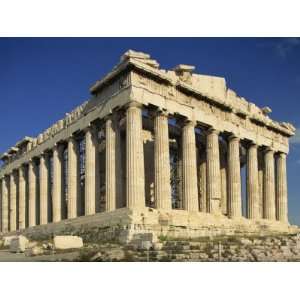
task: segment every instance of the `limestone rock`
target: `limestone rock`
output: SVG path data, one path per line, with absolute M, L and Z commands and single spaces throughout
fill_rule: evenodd
M 28 246 L 29 249 L 32 248 L 36 247 L 38 243 L 35 241 L 29 241 Z
M 7 236 L 3 238 L 4 243 L 3 246 L 5 247 L 9 247 L 12 240 L 16 238 L 18 236 Z
M 101 261 L 102 259 L 102 253 L 100 252 L 98 252 L 89 260 L 93 262 L 97 261 Z
M 156 242 L 158 243 L 153 243 L 153 246 L 154 250 L 158 251 L 162 250 L 163 246 L 163 243 L 160 243 Z
M 71 249 L 82 248 L 83 246 L 83 241 L 81 237 L 75 236 L 55 236 L 54 239 L 54 248 L 60 250 Z
M 33 256 L 42 255 L 44 252 L 42 248 L 38 246 L 33 246 L 35 247 L 26 250 L 25 253 L 28 256 Z
M 47 243 L 42 244 L 42 248 L 45 250 L 53 250 L 54 246 L 52 243 L 49 242 Z
M 15 237 L 15 238 L 11 240 L 10 245 L 10 252 L 17 252 L 15 253 L 24 252 L 28 247 L 29 243 L 28 239 L 24 236 L 20 235 L 21 236 Z

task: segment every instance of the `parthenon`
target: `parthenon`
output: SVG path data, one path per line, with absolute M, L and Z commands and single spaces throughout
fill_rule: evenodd
M 171 70 L 160 69 L 158 62 L 147 54 L 130 50 L 123 54 L 119 63 L 112 71 L 90 88 L 91 98 L 36 137 L 24 137 L 0 157 L 3 162 L 0 172 L 1 233 L 31 230 L 51 225 L 55 232 L 55 224 L 66 224 L 79 222 L 98 222 L 99 226 L 121 226 L 129 235 L 140 231 L 162 233 L 187 234 L 193 236 L 201 235 L 210 230 L 227 233 L 237 230 L 263 233 L 263 229 L 289 231 L 286 159 L 289 149 L 289 138 L 294 135 L 295 129 L 291 123 L 273 121 L 268 115 L 272 112 L 269 107 L 260 108 L 228 88 L 224 78 L 193 73 L 195 66 L 180 64 Z

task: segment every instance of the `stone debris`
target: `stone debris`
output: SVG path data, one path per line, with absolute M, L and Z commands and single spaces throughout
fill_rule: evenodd
M 53 243 L 47 242 L 49 243 L 44 243 L 42 244 L 42 248 L 45 250 L 53 250 L 54 248 L 54 247 Z
M 3 246 L 5 247 L 9 247 L 12 240 L 16 238 L 18 236 L 7 236 L 3 238 L 4 243 Z
M 10 252 L 19 253 L 23 252 L 27 249 L 29 244 L 29 240 L 24 236 L 20 235 L 11 240 L 10 245 Z
M 54 249 L 59 250 L 73 249 L 82 248 L 83 246 L 83 241 L 81 237 L 77 236 L 55 236 L 54 239 Z
M 26 256 L 35 256 L 42 255 L 44 254 L 44 250 L 41 248 L 43 247 L 35 246 L 34 247 L 26 250 L 25 253 Z

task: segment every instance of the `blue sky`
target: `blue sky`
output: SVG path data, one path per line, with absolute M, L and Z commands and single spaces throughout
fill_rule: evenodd
M 0 154 L 26 135 L 34 136 L 64 116 L 65 113 L 89 98 L 88 90 L 92 83 L 110 71 L 112 67 L 118 63 L 120 55 L 128 49 L 133 49 L 150 53 L 152 57 L 159 61 L 162 69 L 170 69 L 180 63 L 196 65 L 196 73 L 213 75 L 225 77 L 228 86 L 240 95 L 262 107 L 270 106 L 273 111 L 270 117 L 280 121 L 289 121 L 300 129 L 300 38 L 294 38 L 64 38 L 0 38 L 0 129 L 1 135 Z M 300 224 L 300 132 L 291 142 L 290 153 L 288 157 L 289 213 L 291 223 Z

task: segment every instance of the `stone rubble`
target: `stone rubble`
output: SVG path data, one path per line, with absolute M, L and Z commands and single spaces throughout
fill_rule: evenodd
M 59 250 L 74 249 L 83 247 L 83 241 L 81 237 L 77 236 L 55 236 L 53 241 L 54 243 L 54 249 Z
M 29 242 L 29 240 L 25 237 L 21 235 L 14 238 L 10 241 L 10 252 L 19 253 L 26 252 L 24 251 L 28 248 Z

